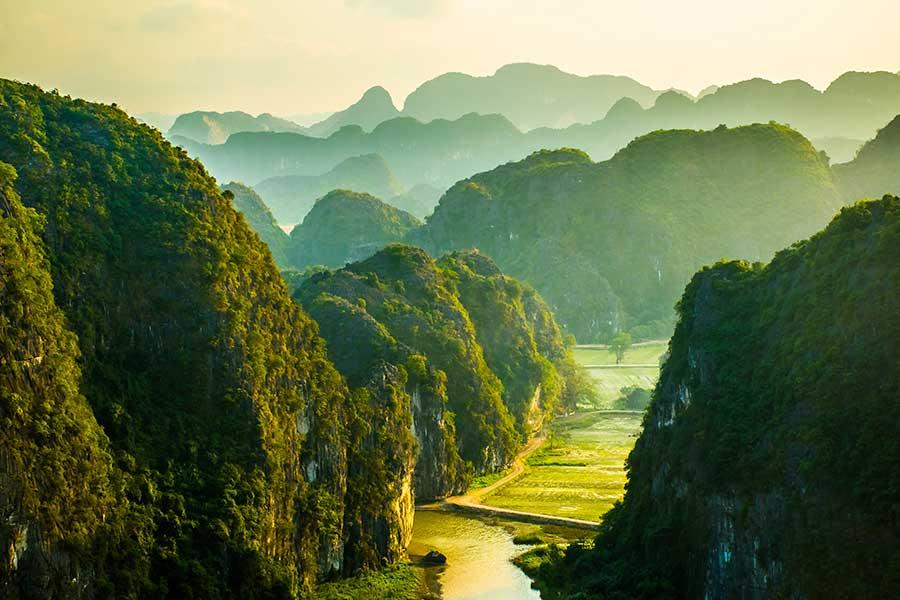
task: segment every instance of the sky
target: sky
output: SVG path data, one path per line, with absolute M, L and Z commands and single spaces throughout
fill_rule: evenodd
M 350 105 L 370 86 L 383 85 L 401 108 L 404 97 L 424 81 L 451 70 L 483 76 L 512 61 L 551 64 L 574 74 L 625 74 L 659 90 L 674 87 L 696 92 L 711 84 L 729 83 L 757 76 L 777 81 L 800 78 L 821 89 L 847 70 L 900 70 L 899 0 L 614 0 L 279 0 L 234 1 L 230 0 L 0 0 L 0 77 L 28 81 L 75 96 L 117 104 L 134 113 L 153 111 L 172 114 L 194 110 L 239 110 L 289 115 L 335 111 Z

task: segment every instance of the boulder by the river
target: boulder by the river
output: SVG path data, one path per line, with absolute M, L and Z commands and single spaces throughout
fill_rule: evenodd
M 422 561 L 424 564 L 435 565 L 441 565 L 446 564 L 447 560 L 446 556 L 440 552 L 436 550 L 431 550 L 423 557 Z

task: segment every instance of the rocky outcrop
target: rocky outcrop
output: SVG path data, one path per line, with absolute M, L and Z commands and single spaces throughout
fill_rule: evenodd
M 462 491 L 467 484 L 466 473 L 457 449 L 454 417 L 447 405 L 446 375 L 429 364 L 426 358 L 394 339 L 387 330 L 360 306 L 351 304 L 344 298 L 324 294 L 304 300 L 306 308 L 319 325 L 321 333 L 328 342 L 329 356 L 353 387 L 364 389 L 370 403 L 394 403 L 401 414 L 392 422 L 382 422 L 377 429 L 383 434 L 403 440 L 405 430 L 416 441 L 410 455 L 415 464 L 411 500 L 424 501 L 440 498 Z M 407 476 L 403 460 L 397 459 L 395 471 L 404 481 Z M 406 494 L 395 494 L 398 502 L 397 515 L 404 514 L 399 500 Z M 373 410 L 372 406 L 361 412 L 363 418 Z M 393 522 L 403 523 L 399 515 Z

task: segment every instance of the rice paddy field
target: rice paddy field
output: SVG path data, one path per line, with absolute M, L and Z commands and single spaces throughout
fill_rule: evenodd
M 550 440 L 528 459 L 525 474 L 484 499 L 483 504 L 529 512 L 597 521 L 624 493 L 625 478 L 624 463 L 636 440 L 642 417 L 642 413 L 619 411 L 613 412 L 595 411 L 590 413 L 581 413 L 557 422 Z
M 659 373 L 659 363 L 667 348 L 668 341 L 653 341 L 636 344 L 628 351 L 621 365 L 615 365 L 615 355 L 604 346 L 576 346 L 573 351 L 575 361 L 585 368 L 595 383 L 595 387 L 598 393 L 598 403 L 596 408 L 607 409 L 617 409 L 616 401 L 623 395 L 623 388 L 636 386 L 651 389 L 655 386 Z

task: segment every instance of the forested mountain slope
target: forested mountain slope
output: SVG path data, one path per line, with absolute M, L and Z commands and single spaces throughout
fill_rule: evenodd
M 250 226 L 268 246 L 271 251 L 276 264 L 283 268 L 288 266 L 287 251 L 290 239 L 288 235 L 281 229 L 267 206 L 253 189 L 238 182 L 231 182 L 221 187 L 223 191 L 231 194 L 232 206 L 242 214 Z
M 333 268 L 364 259 L 389 243 L 402 241 L 410 230 L 421 225 L 420 221 L 408 213 L 397 209 L 370 195 L 343 190 L 334 190 L 317 201 L 302 223 L 295 226 L 291 233 L 288 252 L 289 265 L 300 270 L 310 266 L 321 265 Z
M 16 172 L 10 165 L 0 162 L 0 383 L 0 533 L 0 542 L 5 553 L 0 572 L 0 594 L 5 597 L 53 595 L 59 597 L 76 594 L 81 585 L 94 592 L 92 566 L 92 554 L 103 552 L 101 539 L 113 534 L 113 528 L 124 526 L 118 505 L 124 501 L 108 450 L 108 441 L 79 390 L 81 376 L 77 343 L 53 297 L 50 271 L 39 236 L 44 223 L 35 211 L 24 207 L 13 188 Z
M 628 460 L 629 481 L 624 502 L 606 515 L 604 529 L 591 550 L 572 548 L 555 567 L 545 567 L 538 573 L 545 585 L 570 598 L 825 598 L 885 598 L 900 595 L 900 534 L 893 523 L 900 498 L 900 397 L 900 199 L 890 196 L 845 208 L 821 233 L 780 252 L 769 265 L 725 261 L 696 273 L 679 304 L 679 321 L 639 439 Z
M 328 359 L 314 322 L 292 302 L 268 251 L 199 163 L 117 109 L 44 92 L 36 87 L 0 79 L 0 160 L 19 171 L 14 190 L 34 213 L 20 210 L 9 188 L 10 170 L 4 166 L 3 308 L 16 329 L 9 339 L 24 342 L 4 351 L 15 361 L 4 367 L 16 396 L 2 398 L 19 408 L 2 426 L 15 429 L 12 447 L 3 441 L 4 521 L 0 546 L 17 549 L 19 559 L 0 564 L 4 595 L 44 594 L 73 584 L 64 596 L 205 598 L 294 596 L 317 580 L 400 559 L 411 524 L 413 443 L 409 431 L 411 407 L 390 402 L 389 387 L 350 390 Z M 50 288 L 35 236 L 39 216 L 55 301 L 78 340 L 78 349 L 46 293 Z M 38 552 L 50 552 L 52 572 L 29 593 Z M 360 481 L 358 473 L 384 461 L 388 476 Z M 24 550 L 21 540 L 40 533 L 48 543 L 39 550 Z M 106 480 L 112 480 L 116 511 L 107 512 Z M 20 453 L 36 443 L 47 450 L 38 455 Z M 81 388 L 74 361 L 80 350 Z
M 693 271 L 705 263 L 729 256 L 765 261 L 780 247 L 802 238 L 827 222 L 841 204 L 827 163 L 802 136 L 786 127 L 773 124 L 707 131 L 661 131 L 636 139 L 609 161 L 594 164 L 586 154 L 576 150 L 541 151 L 520 162 L 508 164 L 457 183 L 443 197 L 424 227 L 412 233 L 410 239 L 438 255 L 449 250 L 475 247 L 493 258 L 506 273 L 532 284 L 550 304 L 562 325 L 583 343 L 606 340 L 619 330 L 630 330 L 640 338 L 666 335 L 674 321 L 671 309 Z
M 883 195 L 900 193 L 900 114 L 879 131 L 875 138 L 863 145 L 854 159 L 848 163 L 835 165 L 834 170 L 843 193 L 847 201 L 854 201 L 861 198 L 877 198 Z
M 381 198 L 389 198 L 403 192 L 404 188 L 398 181 L 382 157 L 376 154 L 366 154 L 345 159 L 328 172 L 317 176 L 306 176 L 300 175 L 272 177 L 258 183 L 254 187 L 268 205 L 279 222 L 287 224 L 301 222 L 319 198 L 334 190 L 345 189 L 368 194 Z
M 459 452 L 469 473 L 481 474 L 507 465 L 531 429 L 563 402 L 572 404 L 580 392 L 571 357 L 551 314 L 536 294 L 502 275 L 489 260 L 479 255 L 454 255 L 437 262 L 419 249 L 394 243 L 365 260 L 336 271 L 312 275 L 294 296 L 317 318 L 333 359 L 351 381 L 369 379 L 383 361 L 410 369 L 410 360 L 417 364 L 408 394 L 420 394 L 413 406 L 432 414 L 447 414 L 451 426 L 440 429 L 443 433 L 424 437 L 425 457 Z M 446 374 L 445 392 L 434 380 L 432 367 Z M 457 487 L 451 474 L 443 477 L 445 494 Z

